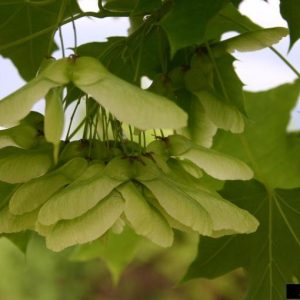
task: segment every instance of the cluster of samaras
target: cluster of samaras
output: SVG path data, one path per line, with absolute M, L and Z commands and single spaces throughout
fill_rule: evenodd
M 52 62 L 40 72 L 36 78 L 21 89 L 0 102 L 0 126 L 11 127 L 0 132 L 0 233 L 12 233 L 27 230 L 33 230 L 45 237 L 48 248 L 57 251 L 76 244 L 83 244 L 97 239 L 110 230 L 121 232 L 123 226 L 129 226 L 139 235 L 147 238 L 157 244 L 164 247 L 170 246 L 173 241 L 173 229 L 196 232 L 202 235 L 216 237 L 229 234 L 254 232 L 258 224 L 254 217 L 221 197 L 218 193 L 202 184 L 201 177 L 204 171 L 207 175 L 220 180 L 250 179 L 253 175 L 249 167 L 240 160 L 196 144 L 182 135 L 177 134 L 154 136 L 149 143 L 141 143 L 128 138 L 122 131 L 122 124 L 129 124 L 140 130 L 164 128 L 178 129 L 186 126 L 187 114 L 173 102 L 161 96 L 137 88 L 111 74 L 95 59 L 87 57 L 64 59 Z M 61 89 L 70 82 L 91 97 L 98 107 L 92 118 L 98 118 L 104 109 L 112 115 L 116 131 L 116 135 L 102 139 L 97 133 L 97 124 L 89 122 L 95 133 L 82 140 L 72 141 L 61 141 L 64 120 L 63 97 Z M 46 117 L 30 111 L 34 103 L 46 95 Z M 206 92 L 202 92 L 203 100 L 214 103 L 215 99 Z

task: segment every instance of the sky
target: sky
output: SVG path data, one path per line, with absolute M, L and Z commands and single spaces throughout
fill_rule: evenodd
M 249 53 L 233 53 L 236 58 L 235 67 L 238 74 L 245 86 L 245 90 L 252 91 L 259 91 L 268 89 L 277 86 L 286 82 L 291 82 L 297 77 L 271 50 L 266 49 Z M 115 35 L 126 36 L 129 23 L 127 18 L 120 18 L 116 19 L 108 18 L 103 19 L 87 18 L 83 18 L 76 21 L 77 32 L 79 45 L 91 41 L 104 41 L 107 37 Z M 286 22 L 281 18 L 279 10 L 279 0 L 269 0 L 267 3 L 261 0 L 245 0 L 240 7 L 240 11 L 249 17 L 258 24 L 264 27 L 287 26 Z M 24 82 L 20 77 L 16 69 L 9 60 L 0 57 L 0 99 L 22 86 Z M 291 62 L 293 66 L 300 70 L 300 61 L 299 57 L 300 49 L 300 41 L 288 53 L 289 43 L 289 37 L 283 39 L 274 47 L 279 51 Z M 63 26 L 62 31 L 66 48 L 73 47 L 73 32 L 71 24 Z M 79 4 L 87 11 L 98 11 L 97 0 L 79 0 Z M 291 129 L 300 128 L 300 103 L 292 114 L 292 119 L 290 125 Z M 43 103 L 40 103 L 34 108 L 41 111 L 44 109 Z M 58 50 L 54 56 L 60 58 L 62 53 Z M 228 33 L 223 37 L 226 38 L 234 35 L 234 33 Z M 58 36 L 56 38 L 58 42 Z

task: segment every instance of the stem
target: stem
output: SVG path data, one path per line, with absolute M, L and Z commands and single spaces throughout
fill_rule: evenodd
M 93 140 L 95 140 L 97 135 L 98 124 L 99 120 L 99 109 L 98 107 L 96 115 L 96 119 L 94 129 Z
M 5 44 L 0 47 L 0 51 L 3 51 L 19 45 L 46 34 L 51 32 L 59 27 L 59 23 L 54 25 L 50 26 L 43 29 L 27 36 L 23 38 L 17 40 L 10 43 Z M 98 18 L 113 17 L 129 17 L 128 13 L 110 12 L 110 14 L 97 13 L 93 12 L 84 12 L 86 13 L 81 13 L 76 15 L 72 18 L 69 18 L 61 22 L 60 23 L 61 26 L 69 23 L 76 20 L 81 18 L 84 17 L 94 17 Z M 55 31 L 54 31 L 52 35 L 52 39 L 50 37 L 51 43 L 49 43 L 48 52 L 49 54 L 51 52 L 51 48 Z
M 71 11 L 71 21 L 73 30 L 74 38 L 74 53 L 77 54 L 78 39 L 77 38 L 77 31 L 75 22 L 73 13 Z
M 300 73 L 280 52 L 273 47 L 270 47 L 270 50 L 274 52 L 290 69 L 296 74 L 296 76 L 300 78 Z
M 164 138 L 164 133 L 162 129 L 160 129 L 160 133 L 162 138 Z
M 62 39 L 61 28 L 60 28 L 62 24 L 61 23 L 64 17 L 65 12 L 67 4 L 68 4 L 68 0 L 62 0 L 62 2 L 58 15 L 56 23 L 54 26 L 54 29 L 52 33 L 48 47 L 48 56 L 50 56 L 52 48 L 52 45 L 55 43 L 54 40 L 55 33 L 57 28 L 60 30 L 60 38 L 62 43 Z M 64 51 L 63 49 L 63 53 L 64 55 Z M 64 50 L 64 47 L 63 48 Z
M 143 148 L 146 149 L 146 136 L 145 131 L 142 132 L 143 136 Z
M 62 30 L 60 26 L 59 29 L 59 36 L 61 45 L 62 57 L 65 58 L 65 49 L 64 44 Z
M 75 129 L 69 137 L 69 140 L 71 140 L 80 129 L 80 128 L 85 124 L 86 120 L 87 117 L 85 117 Z
M 71 128 L 73 121 L 74 118 L 77 110 L 80 103 L 81 99 L 78 99 L 77 103 L 75 107 L 71 116 L 69 125 L 66 137 L 67 142 L 69 140 L 69 136 Z
M 133 140 L 133 133 L 131 125 L 129 125 L 129 130 L 131 143 Z

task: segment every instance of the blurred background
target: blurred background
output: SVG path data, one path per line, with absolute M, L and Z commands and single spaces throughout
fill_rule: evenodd
M 42 240 L 36 236 L 30 241 L 26 255 L 6 238 L 0 238 L 0 300 L 124 300 L 242 300 L 247 288 L 247 277 L 242 268 L 214 280 L 199 279 L 188 282 L 179 283 L 179 279 L 183 276 L 189 264 L 195 256 L 198 241 L 198 237 L 182 234 L 178 234 L 175 245 L 171 249 L 165 250 L 158 249 L 151 245 L 144 245 L 136 252 L 136 256 L 133 260 L 122 257 L 122 248 L 118 249 L 118 260 L 131 261 L 122 273 L 120 268 L 116 271 L 113 264 L 105 263 L 102 259 L 94 258 L 95 254 L 82 255 L 75 252 L 70 256 L 68 251 L 57 254 L 46 249 Z M 236 69 L 247 90 L 256 91 L 268 89 L 295 79 L 294 73 L 269 49 L 248 53 L 234 53 L 237 60 L 235 64 Z M 103 41 L 110 36 L 126 36 L 129 25 L 127 18 L 107 19 L 84 18 L 76 21 L 79 45 L 91 41 Z M 240 8 L 241 12 L 249 17 L 255 22 L 265 27 L 283 26 L 287 27 L 279 12 L 279 1 L 245 0 Z M 10 61 L 0 57 L 0 98 L 4 97 L 24 84 L 17 71 Z M 295 68 L 300 69 L 300 62 L 298 54 L 300 49 L 299 41 L 288 53 L 289 39 L 285 38 L 274 47 L 287 58 Z M 300 120 L 299 116 L 300 104 L 292 112 L 289 130 L 300 129 Z M 70 24 L 63 27 L 64 42 L 67 48 L 73 46 L 73 32 Z M 97 1 L 89 0 L 78 1 L 85 11 L 97 11 Z M 41 101 L 34 109 L 43 112 L 44 106 Z M 59 50 L 54 54 L 58 58 L 62 56 Z M 228 33 L 224 38 L 232 36 L 237 33 Z M 109 253 L 109 259 L 114 259 L 114 254 Z

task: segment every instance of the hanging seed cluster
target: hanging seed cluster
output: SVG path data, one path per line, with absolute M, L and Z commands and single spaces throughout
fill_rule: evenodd
M 45 237 L 48 249 L 58 251 L 73 245 L 87 243 L 97 239 L 110 230 L 121 232 L 123 226 L 130 226 L 136 233 L 163 247 L 171 246 L 173 241 L 173 229 L 197 233 L 213 237 L 238 233 L 249 233 L 255 231 L 258 225 L 254 217 L 221 197 L 218 193 L 202 184 L 201 177 L 203 173 L 220 180 L 248 180 L 253 176 L 252 171 L 240 160 L 196 144 L 183 135 L 174 133 L 187 126 L 187 114 L 172 101 L 164 97 L 138 88 L 124 81 L 107 71 L 98 60 L 88 57 L 73 57 L 49 62 L 33 80 L 19 90 L 0 101 L 0 126 L 8 128 L 0 131 L 0 233 L 7 234 L 31 229 Z M 81 101 L 85 103 L 86 113 L 81 123 L 72 131 L 70 125 L 66 135 L 62 138 L 65 125 L 65 100 L 64 89 L 69 83 L 79 89 L 86 95 L 76 104 L 75 111 Z M 208 115 L 218 123 L 219 119 L 214 114 L 220 104 L 207 89 L 195 90 L 194 86 L 199 84 L 190 80 L 190 90 L 199 96 Z M 31 111 L 33 105 L 44 96 L 46 100 L 45 116 Z M 235 124 L 220 120 L 228 130 L 237 132 L 241 130 L 240 116 L 238 111 Z M 196 61 L 187 74 L 187 79 L 198 67 Z M 81 135 L 80 139 L 75 139 L 76 135 Z

